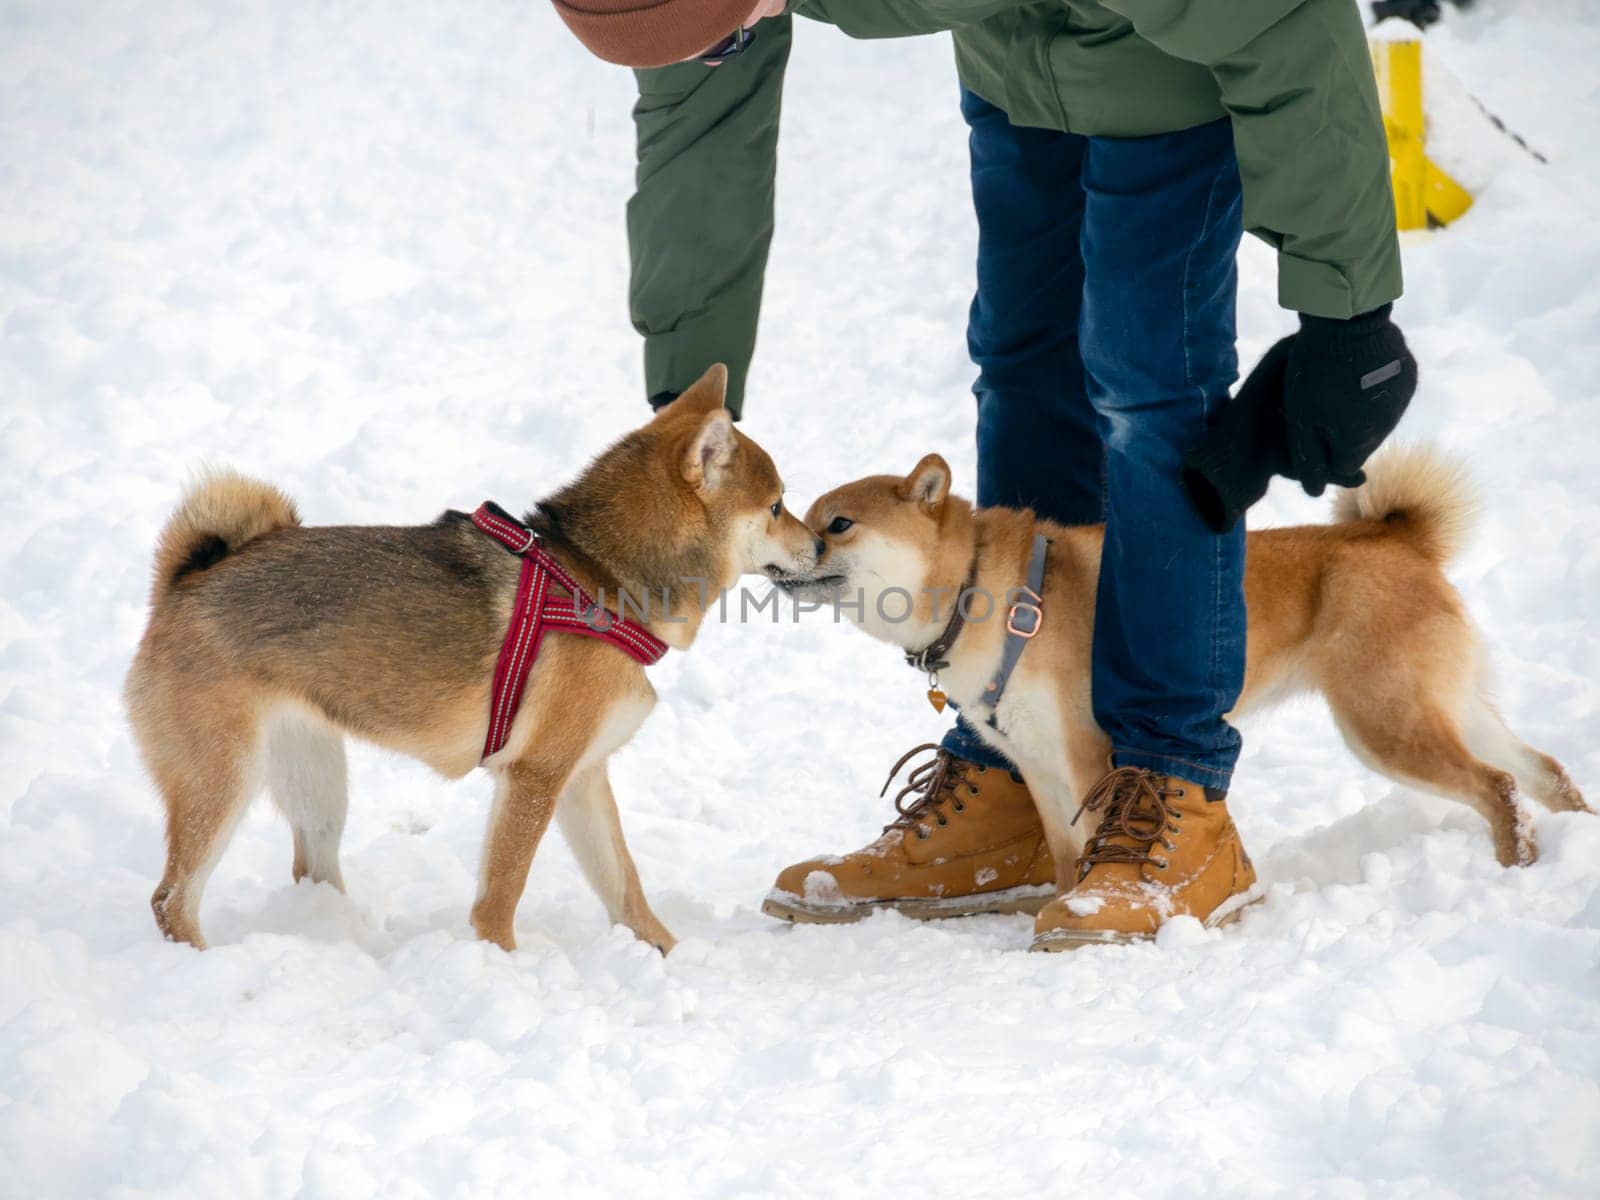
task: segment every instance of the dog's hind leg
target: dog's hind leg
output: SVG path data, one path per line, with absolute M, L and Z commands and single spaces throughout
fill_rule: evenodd
M 339 863 L 339 850 L 348 804 L 347 768 L 344 741 L 338 732 L 300 713 L 282 712 L 269 722 L 267 738 L 267 775 L 272 798 L 291 826 L 294 850 L 292 873 L 296 883 L 305 877 L 345 890 Z
M 1556 759 L 1529 746 L 1518 738 L 1489 700 L 1479 694 L 1469 701 L 1462 729 L 1470 747 L 1483 759 L 1515 776 L 1520 787 L 1535 800 L 1552 811 L 1571 812 L 1594 812 Z
M 197 913 L 204 887 L 251 796 L 259 789 L 261 778 L 261 734 L 254 710 L 220 688 L 203 690 L 184 688 L 163 689 L 167 695 L 141 694 L 131 706 L 135 730 L 167 809 L 167 857 L 163 877 L 151 898 L 152 911 L 163 934 L 170 939 L 205 948 Z
M 1473 756 L 1454 721 L 1440 709 L 1426 704 L 1405 703 L 1392 706 L 1365 704 L 1329 693 L 1329 699 L 1338 726 L 1354 752 L 1368 765 L 1397 781 L 1464 802 L 1476 810 L 1490 823 L 1497 859 L 1503 866 L 1530 865 L 1537 857 L 1529 816 L 1520 805 L 1515 776 Z
M 675 939 L 650 909 L 622 833 L 619 815 L 604 762 L 577 774 L 562 794 L 556 811 L 561 830 L 589 884 L 600 897 L 613 923 L 621 924 L 665 954 L 675 945 Z

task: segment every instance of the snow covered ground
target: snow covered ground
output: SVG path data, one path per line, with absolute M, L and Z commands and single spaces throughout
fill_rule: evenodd
M 264 803 L 246 820 L 206 894 L 207 954 L 159 941 L 146 904 L 162 858 L 158 802 L 140 773 L 119 708 L 119 683 L 142 625 L 151 541 L 193 463 L 218 457 L 281 482 L 314 522 L 429 520 L 443 506 L 530 502 L 642 413 L 636 340 L 625 322 L 623 205 L 631 185 L 630 77 L 582 56 L 541 3 L 0 2 L 0 1166 L 0 1197 L 945 1196 L 1596 1196 L 1600 1184 L 1600 819 L 1540 816 L 1541 863 L 1502 871 L 1477 816 L 1369 775 L 1343 750 L 1320 706 L 1304 702 L 1250 725 L 1234 806 L 1271 896 L 1228 931 L 1173 927 L 1157 946 L 1030 956 L 1028 918 L 791 929 L 757 911 L 776 870 L 806 853 L 859 846 L 886 820 L 880 772 L 941 727 L 893 651 L 829 623 L 716 627 L 654 672 L 663 702 L 615 770 L 624 822 L 655 908 L 684 941 L 667 961 L 608 925 L 556 835 L 538 857 L 511 956 L 472 940 L 466 918 L 488 802 L 485 778 L 445 784 L 411 763 L 356 749 L 345 862 L 350 895 L 289 883 L 289 834 Z M 1591 0 L 1485 0 L 1430 35 L 1430 57 L 1551 159 L 1539 169 L 1458 103 L 1435 132 L 1481 200 L 1455 228 L 1408 242 L 1401 319 L 1425 370 L 1407 427 L 1469 456 L 1489 497 L 1482 538 L 1453 571 L 1492 642 L 1512 723 L 1600 797 L 1600 481 L 1600 16 Z M 838 481 L 942 450 L 971 491 L 971 409 L 963 335 L 974 239 L 953 73 L 944 39 L 865 46 L 801 22 L 787 97 L 778 231 L 747 424 L 783 467 L 796 507 Z M 1290 324 L 1274 304 L 1271 254 L 1245 249 L 1240 315 L 1247 361 Z M 1325 507 L 1281 486 L 1257 523 L 1321 520 Z

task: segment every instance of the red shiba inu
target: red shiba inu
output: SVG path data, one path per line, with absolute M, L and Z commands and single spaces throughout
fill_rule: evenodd
M 1506 866 L 1533 863 L 1537 852 L 1522 796 L 1557 811 L 1591 811 L 1559 763 L 1516 738 L 1490 700 L 1484 648 L 1443 568 L 1462 544 L 1473 509 L 1463 473 L 1424 448 L 1383 452 L 1369 465 L 1366 485 L 1338 496 L 1333 524 L 1252 532 L 1247 540 L 1247 673 L 1238 713 L 1304 690 L 1324 695 L 1347 742 L 1363 762 L 1393 779 L 1464 802 L 1488 820 L 1498 860 Z M 1103 526 L 1063 527 L 1037 519 L 1030 510 L 976 509 L 950 492 L 950 470 L 942 458 L 928 454 L 907 476 L 871 476 L 832 490 L 813 503 L 805 518 L 826 543 L 808 577 L 779 579 L 782 590 L 814 603 L 833 601 L 868 633 L 912 652 L 935 643 L 963 586 L 987 595 L 992 619 L 969 622 L 944 657 L 938 683 L 981 735 L 1020 768 L 1035 798 L 1057 869 L 1058 890 L 1070 889 L 1082 839 L 1072 823 L 1080 803 L 1107 771 L 1110 743 L 1093 718 L 1090 700 L 1090 654 Z M 986 699 L 1007 642 L 1004 598 L 1025 580 L 1036 532 L 1050 539 L 1041 618 L 997 706 Z

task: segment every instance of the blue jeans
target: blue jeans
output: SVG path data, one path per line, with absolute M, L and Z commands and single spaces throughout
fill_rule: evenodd
M 1225 720 L 1242 688 L 1245 658 L 1244 529 L 1218 536 L 1202 525 L 1182 490 L 1178 462 L 1200 438 L 1237 374 L 1235 345 L 1236 253 L 1242 230 L 1240 181 L 1227 119 L 1171 134 L 1122 140 L 1011 126 L 1004 112 L 964 89 L 961 109 L 969 124 L 974 204 L 979 222 L 978 282 L 968 326 L 969 349 L 976 366 L 978 493 L 979 505 L 1025 507 L 1063 524 L 1107 523 L 1093 629 L 1092 690 L 1094 715 L 1111 740 L 1115 765 L 1148 767 L 1225 790 L 1239 752 L 1240 736 Z M 962 721 L 943 740 L 953 754 L 989 765 L 1008 766 Z

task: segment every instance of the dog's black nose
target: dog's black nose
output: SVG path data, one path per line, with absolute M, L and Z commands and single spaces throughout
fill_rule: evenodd
M 819 536 L 814 536 L 814 544 L 816 555 L 820 558 L 825 551 L 826 545 L 823 539 Z

